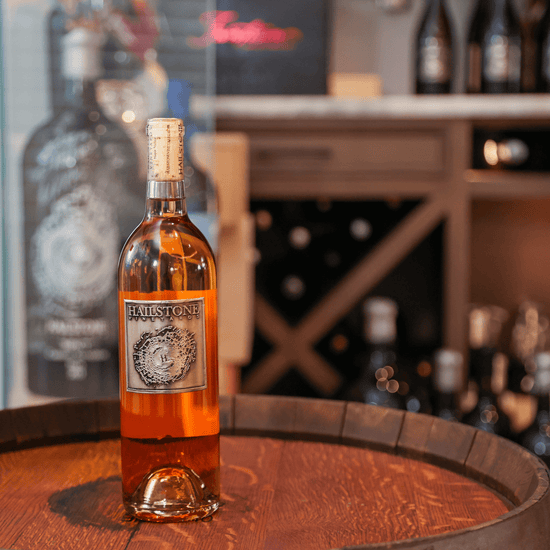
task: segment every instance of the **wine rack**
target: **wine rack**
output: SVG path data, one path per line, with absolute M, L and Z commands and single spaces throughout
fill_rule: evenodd
M 395 100 L 387 98 L 388 111 L 384 112 L 384 98 L 370 108 L 362 107 L 360 102 L 332 105 L 329 97 L 327 109 L 309 107 L 301 115 L 290 97 L 287 112 L 282 99 L 276 104 L 283 107 L 278 115 L 268 109 L 263 117 L 259 109 L 247 115 L 237 97 L 237 108 L 231 113 L 230 98 L 219 98 L 222 106 L 217 118 L 217 130 L 245 132 L 250 140 L 250 192 L 252 209 L 255 213 L 276 202 L 279 209 L 294 204 L 326 202 L 354 205 L 384 203 L 415 204 L 402 218 L 395 220 L 390 230 L 356 255 L 356 261 L 312 302 L 303 301 L 304 309 L 288 313 L 265 287 L 270 277 L 276 275 L 276 263 L 264 273 L 260 261 L 257 267 L 255 311 L 256 334 L 254 360 L 243 369 L 242 391 L 256 393 L 284 393 L 292 384 L 306 395 L 334 396 L 352 370 L 350 348 L 338 357 L 330 353 L 331 339 L 338 338 L 333 344 L 345 350 L 351 344 L 339 339 L 355 314 L 355 326 L 359 323 L 359 309 L 365 297 L 377 292 L 407 258 L 423 243 L 437 233 L 439 245 L 439 302 L 436 306 L 439 344 L 467 353 L 467 312 L 471 297 L 471 248 L 476 236 L 472 232 L 472 205 L 476 200 L 507 201 L 518 198 L 531 200 L 550 196 L 550 177 L 543 173 L 473 168 L 474 132 L 475 128 L 532 127 L 547 124 L 550 114 L 545 111 L 538 113 L 523 100 L 518 100 L 518 108 L 527 113 L 523 118 L 504 109 L 499 118 L 495 115 L 500 99 L 493 97 L 485 118 L 480 112 L 481 99 L 473 98 L 475 116 L 462 106 L 458 115 L 432 116 L 420 113 L 415 98 L 411 99 L 412 113 L 407 114 L 407 99 L 396 115 Z M 434 97 L 431 112 L 444 111 L 443 100 Z M 317 270 L 314 275 L 322 280 L 326 272 Z M 301 260 L 305 262 L 308 254 L 304 249 Z M 258 244 L 264 238 L 258 230 Z M 451 97 L 454 108 L 459 101 Z

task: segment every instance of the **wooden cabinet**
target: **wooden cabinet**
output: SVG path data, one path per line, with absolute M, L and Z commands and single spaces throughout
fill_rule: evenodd
M 518 105 L 525 116 L 497 116 L 487 97 L 488 117 L 479 116 L 479 101 L 476 116 L 469 116 L 467 107 L 455 116 L 446 112 L 445 116 L 380 114 L 380 109 L 354 115 L 348 112 L 295 115 L 290 116 L 283 110 L 278 117 L 271 111 L 263 117 L 259 108 L 254 114 L 232 113 L 222 109 L 217 114 L 217 130 L 245 132 L 250 140 L 250 195 L 252 199 L 288 200 L 319 199 L 339 200 L 416 199 L 422 201 L 401 223 L 295 326 L 291 327 L 260 295 L 256 297 L 256 327 L 276 347 L 248 379 L 242 391 L 263 392 L 291 365 L 296 366 L 324 395 L 330 395 L 340 383 L 337 373 L 314 349 L 314 344 L 437 226 L 444 221 L 444 296 L 443 333 L 444 345 L 467 351 L 467 311 L 473 294 L 479 296 L 477 288 L 481 281 L 472 280 L 472 246 L 480 257 L 480 245 L 476 240 L 476 224 L 480 221 L 472 218 L 472 213 L 483 216 L 483 210 L 475 207 L 482 201 L 510 205 L 519 199 L 533 203 L 550 196 L 550 174 L 472 169 L 473 127 L 550 126 L 550 111 L 539 112 L 540 97 L 531 111 L 523 102 Z M 499 231 L 498 218 L 491 225 L 483 224 L 482 236 L 491 230 Z M 514 307 L 522 296 L 507 297 L 506 307 Z M 506 272 L 493 273 L 498 280 L 506 279 Z M 543 227 L 547 233 L 550 251 L 550 227 Z M 547 201 L 548 221 L 550 225 L 550 205 Z M 490 284 L 485 271 L 483 285 Z M 520 219 L 525 213 L 525 208 L 519 212 Z M 527 298 L 530 290 L 523 287 Z M 505 245 L 498 253 L 505 254 Z

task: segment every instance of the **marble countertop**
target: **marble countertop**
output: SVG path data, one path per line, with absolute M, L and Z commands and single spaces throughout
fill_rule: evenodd
M 191 98 L 191 111 L 194 116 L 199 117 L 266 119 L 326 118 L 407 119 L 427 120 L 432 119 L 527 119 L 550 118 L 550 94 L 516 95 L 474 95 L 457 94 L 446 96 L 432 96 L 398 95 L 361 99 L 338 98 L 329 96 L 219 96 L 215 97 L 195 96 Z

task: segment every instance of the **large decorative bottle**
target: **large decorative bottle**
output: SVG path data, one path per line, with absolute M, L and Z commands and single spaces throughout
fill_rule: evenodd
M 445 0 L 427 0 L 425 12 L 416 36 L 415 53 L 415 91 L 419 94 L 432 94 L 451 93 L 454 75 L 453 44 L 453 31 L 447 11 Z
M 33 134 L 25 149 L 23 164 L 25 207 L 27 335 L 29 389 L 36 394 L 61 397 L 96 397 L 117 395 L 118 390 L 116 319 L 116 271 L 119 252 L 124 241 L 140 218 L 139 202 L 129 186 L 137 183 L 137 156 L 134 146 L 123 130 L 104 116 L 96 100 L 94 84 L 101 72 L 100 55 L 102 35 L 90 25 L 74 27 L 62 37 L 62 71 L 66 87 L 64 105 L 52 119 Z
M 188 217 L 184 188 L 183 123 L 180 119 L 159 119 L 148 120 L 149 158 L 146 209 L 145 217 L 125 244 L 119 262 L 119 318 L 123 503 L 127 511 L 138 518 L 151 521 L 184 521 L 205 517 L 213 513 L 219 506 L 219 433 L 216 270 L 213 252 L 206 239 Z

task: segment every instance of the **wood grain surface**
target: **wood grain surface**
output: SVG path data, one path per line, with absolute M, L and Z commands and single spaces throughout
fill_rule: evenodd
M 550 471 L 537 457 L 509 441 L 466 426 L 428 416 L 355 403 L 317 399 L 238 394 L 220 397 L 222 505 L 211 521 L 188 524 L 151 524 L 138 522 L 126 516 L 121 503 L 119 418 L 119 401 L 68 401 L 34 407 L 0 410 L 0 549 L 120 549 L 291 550 L 295 549 L 388 550 L 550 550 Z
M 444 469 L 415 460 L 368 449 L 326 443 L 239 436 L 222 436 L 222 507 L 212 521 L 181 524 L 161 524 L 141 523 L 127 517 L 122 509 L 120 475 L 119 443 L 117 439 L 57 445 L 0 453 L 0 547 L 20 550 L 67 549 L 119 549 L 136 550 L 193 548 L 209 550 L 236 550 L 325 549 L 415 538 L 468 528 L 506 513 L 508 509 L 498 496 L 474 481 Z

